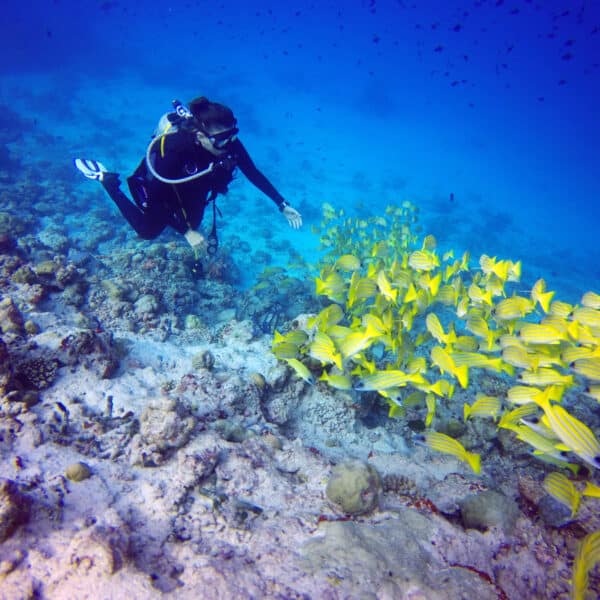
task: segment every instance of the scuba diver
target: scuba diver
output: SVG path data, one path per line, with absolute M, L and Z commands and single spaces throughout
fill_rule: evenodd
M 195 260 L 191 271 L 198 277 L 202 275 L 201 255 L 206 251 L 210 255 L 216 254 L 218 243 L 216 232 L 216 198 L 218 194 L 225 194 L 237 166 L 251 183 L 271 199 L 283 214 L 292 228 L 297 229 L 302 226 L 302 218 L 299 212 L 288 204 L 266 177 L 256 167 L 243 144 L 238 138 L 237 122 L 232 111 L 224 105 L 199 97 L 190 102 L 188 108 L 176 100 L 173 104 L 175 111 L 163 116 L 140 164 L 127 180 L 133 203 L 120 188 L 119 174 L 108 171 L 103 164 L 95 160 L 77 158 L 73 161 L 77 169 L 87 178 L 99 181 L 138 235 L 145 239 L 153 239 L 169 226 L 182 233 L 194 251 Z M 197 230 L 209 202 L 213 202 L 213 224 L 208 240 Z

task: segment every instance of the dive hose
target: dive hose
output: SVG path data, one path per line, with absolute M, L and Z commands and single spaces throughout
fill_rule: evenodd
M 164 134 L 154 138 L 148 146 L 146 153 L 146 165 L 151 174 L 158 180 L 167 184 L 182 184 L 199 178 L 209 173 L 214 169 L 215 163 L 211 162 L 206 169 L 193 174 L 189 176 L 177 179 L 169 179 L 162 176 L 157 172 L 152 164 L 151 155 L 154 145 L 158 142 L 163 140 L 166 135 L 172 135 L 170 134 Z

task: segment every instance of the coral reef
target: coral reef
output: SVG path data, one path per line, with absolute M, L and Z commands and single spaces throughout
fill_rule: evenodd
M 357 515 L 367 513 L 375 509 L 378 505 L 381 483 L 380 477 L 375 468 L 368 464 L 357 461 L 351 461 L 336 465 L 333 469 L 326 487 L 327 498 L 343 512 L 350 515 Z

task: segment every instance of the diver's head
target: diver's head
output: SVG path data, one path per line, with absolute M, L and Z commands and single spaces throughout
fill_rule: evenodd
M 235 140 L 238 132 L 237 122 L 232 111 L 226 106 L 219 103 L 213 102 L 204 97 L 200 97 L 193 100 L 189 103 L 189 108 L 195 120 L 199 132 L 198 139 L 201 144 L 211 152 L 219 154 L 225 151 L 226 147 L 231 141 Z

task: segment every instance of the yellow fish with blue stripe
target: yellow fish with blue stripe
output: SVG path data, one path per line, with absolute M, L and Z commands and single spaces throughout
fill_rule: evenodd
M 317 331 L 312 342 L 308 345 L 308 355 L 324 364 L 333 364 L 341 371 L 343 370 L 341 353 L 337 349 L 332 339 L 326 334 L 320 331 Z
M 539 304 L 542 309 L 545 313 L 549 312 L 551 302 L 555 292 L 551 291 L 547 292 L 546 289 L 546 284 L 543 279 L 539 279 L 534 285 L 531 291 L 531 299 L 535 304 Z
M 346 283 L 343 277 L 335 271 L 333 271 L 326 275 L 322 272 L 320 277 L 315 278 L 316 290 L 316 295 L 323 295 L 335 302 L 342 304 L 345 302 L 346 296 Z
M 408 262 L 409 266 L 417 271 L 430 271 L 440 266 L 439 257 L 435 254 L 427 250 L 416 250 L 409 255 Z
M 465 365 L 458 367 L 454 362 L 450 355 L 445 349 L 440 346 L 434 346 L 431 351 L 431 356 L 432 364 L 438 368 L 442 374 L 448 373 L 455 377 L 458 380 L 461 387 L 466 388 L 468 384 L 468 367 Z
M 481 470 L 481 459 L 479 454 L 468 452 L 460 442 L 453 438 L 443 433 L 432 431 L 425 433 L 425 441 L 428 447 L 439 452 L 451 455 L 468 464 L 476 474 L 480 474 Z
M 559 439 L 573 452 L 586 462 L 596 468 L 600 468 L 600 443 L 591 430 L 583 423 L 575 417 L 574 417 L 562 406 L 558 404 L 552 405 L 548 398 L 548 394 L 540 394 L 535 400 L 543 410 L 550 426 Z
M 571 511 L 571 518 L 575 517 L 579 509 L 582 495 L 575 486 L 564 474 L 555 472 L 547 475 L 543 482 L 543 486 L 546 491 L 559 502 L 567 506 Z
M 285 361 L 294 371 L 299 377 L 311 385 L 314 385 L 315 381 L 315 378 L 306 366 L 298 360 L 293 358 L 285 359 Z
M 463 406 L 463 418 L 465 421 L 472 417 L 485 418 L 489 417 L 495 419 L 497 418 L 501 410 L 501 402 L 497 397 L 480 394 L 477 394 L 475 402 L 471 405 L 465 403 Z
M 427 382 L 421 373 L 409 373 L 399 370 L 387 370 L 383 371 L 378 371 L 361 377 L 353 388 L 359 391 L 376 391 L 405 386 L 410 383 L 413 384 L 426 384 Z
M 585 600 L 588 589 L 589 581 L 589 572 L 593 570 L 600 561 L 600 531 L 596 531 L 585 536 L 578 547 L 573 566 L 572 585 L 571 596 L 572 600 Z

